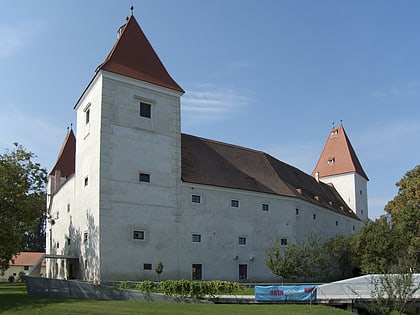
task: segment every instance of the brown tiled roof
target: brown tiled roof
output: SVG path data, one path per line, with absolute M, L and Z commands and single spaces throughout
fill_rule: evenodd
M 40 252 L 22 252 L 18 254 L 17 254 L 10 263 L 11 266 L 32 266 L 46 253 Z M 42 263 L 42 266 L 46 266 L 45 261 L 45 259 Z
M 184 134 L 182 134 L 182 180 L 185 182 L 229 188 L 246 190 L 298 198 L 326 208 L 338 213 L 357 219 L 358 218 L 342 199 L 335 189 L 331 186 L 317 181 L 312 177 L 296 168 L 278 160 L 263 152 Z
M 54 175 L 56 170 L 61 170 L 61 177 L 68 177 L 75 173 L 75 162 L 76 140 L 74 134 L 72 130 L 67 132 L 66 137 L 63 143 L 61 148 L 56 162 L 49 175 Z
M 119 37 L 107 57 L 103 64 L 98 67 L 97 71 L 104 70 L 133 78 L 161 86 L 184 93 L 183 89 L 171 78 L 161 61 L 141 29 L 134 16 L 131 16 L 125 25 L 120 28 Z
M 314 177 L 318 171 L 320 178 L 330 176 L 348 173 L 356 172 L 367 180 L 368 178 L 362 167 L 342 125 L 338 127 L 332 128 L 323 150 L 317 164 L 312 173 Z

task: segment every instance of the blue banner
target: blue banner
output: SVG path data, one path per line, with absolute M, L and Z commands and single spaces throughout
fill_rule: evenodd
M 302 285 L 298 286 L 255 286 L 255 301 L 291 301 L 308 302 L 316 300 L 316 295 L 317 287 L 314 285 Z

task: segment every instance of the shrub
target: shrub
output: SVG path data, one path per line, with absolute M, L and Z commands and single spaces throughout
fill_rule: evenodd
M 13 283 L 15 281 L 15 277 L 12 275 L 8 277 L 8 281 L 9 283 Z

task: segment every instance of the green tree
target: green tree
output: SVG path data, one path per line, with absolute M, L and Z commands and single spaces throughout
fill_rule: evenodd
M 413 169 L 407 172 L 401 180 L 396 183 L 398 190 L 397 196 L 385 206 L 385 211 L 391 215 L 392 228 L 395 236 L 396 247 L 398 248 L 398 255 L 406 260 L 409 260 L 412 264 L 411 269 L 418 269 L 420 261 L 419 257 L 420 245 L 420 164 Z
M 33 153 L 26 151 L 24 147 L 14 142 L 14 147 L 12 151 L 8 151 L 4 154 L 0 155 L 0 271 L 2 272 L 8 268 L 10 260 L 21 250 L 23 237 L 24 233 L 33 230 L 32 227 L 45 211 L 45 190 L 47 175 L 46 170 L 37 163 L 32 162 L 35 157 Z
M 382 216 L 376 220 L 368 222 L 365 226 L 362 227 L 354 237 L 354 252 L 358 257 L 361 269 L 363 273 L 388 273 L 398 262 L 398 249 L 396 246 L 395 236 L 386 216 Z
M 306 241 L 297 242 L 289 245 L 284 249 L 280 248 L 278 238 L 266 250 L 266 254 L 265 263 L 272 273 L 285 279 L 299 279 L 312 280 L 329 279 L 335 275 L 339 269 L 338 260 L 345 255 L 338 249 L 335 251 L 332 250 L 335 243 L 331 242 L 323 243 L 319 237 L 310 234 Z

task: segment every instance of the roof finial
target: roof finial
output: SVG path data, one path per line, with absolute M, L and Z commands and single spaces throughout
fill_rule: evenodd
M 67 126 L 67 132 L 69 132 L 69 126 Z
M 71 122 L 70 129 L 71 131 L 72 129 L 73 124 Z
M 340 119 L 340 126 L 342 126 L 342 119 Z
M 133 16 L 134 7 L 133 4 L 130 8 L 131 12 L 131 16 Z
M 333 121 L 332 123 L 332 128 L 336 127 L 335 126 L 335 123 Z

